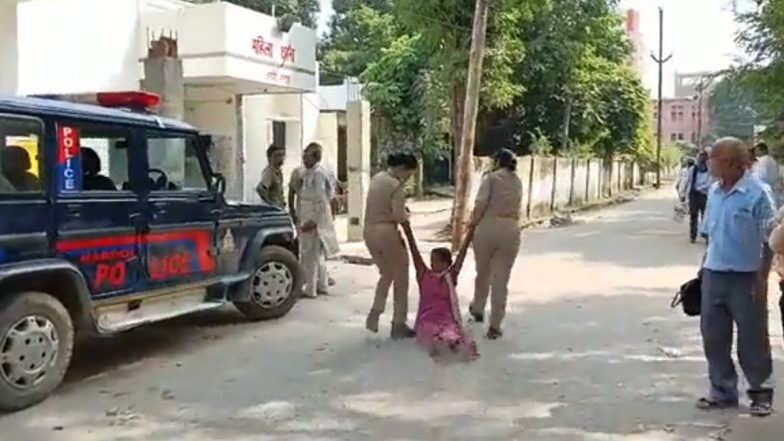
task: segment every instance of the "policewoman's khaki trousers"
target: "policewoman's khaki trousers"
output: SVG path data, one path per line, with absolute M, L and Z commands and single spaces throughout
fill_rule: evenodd
M 505 218 L 489 217 L 481 220 L 477 227 L 473 241 L 473 247 L 476 264 L 476 272 L 474 298 L 471 307 L 474 312 L 484 312 L 489 294 L 491 303 L 490 326 L 499 330 L 505 316 L 508 294 L 508 285 L 512 269 L 520 247 L 521 240 L 518 220 L 513 218 Z
M 409 261 L 407 248 L 396 224 L 391 223 L 387 224 L 375 224 L 367 225 L 364 230 L 364 241 L 379 271 L 380 276 L 376 286 L 375 295 L 371 312 L 377 316 L 384 312 L 390 287 L 394 284 L 393 299 L 393 324 L 403 324 L 407 323 L 408 307 Z

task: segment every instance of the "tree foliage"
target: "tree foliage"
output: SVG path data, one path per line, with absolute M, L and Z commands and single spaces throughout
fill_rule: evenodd
M 623 154 L 652 158 L 648 95 L 637 74 L 630 69 L 630 45 L 623 31 L 617 0 L 497 0 L 492 2 L 488 23 L 487 48 L 483 71 L 477 139 L 480 153 L 487 153 L 501 147 L 511 147 L 522 153 L 530 152 L 535 140 L 544 141 L 556 150 L 566 147 L 570 153 L 580 152 L 608 156 Z M 377 114 L 385 118 L 397 136 L 394 141 L 418 144 L 428 151 L 446 128 L 456 146 L 459 140 L 475 0 L 335 0 L 331 31 L 320 49 L 322 80 L 332 83 L 340 82 L 344 76 L 359 76 L 366 85 L 365 93 Z
M 747 56 L 742 64 L 734 69 L 731 76 L 736 91 L 746 94 L 754 103 L 755 109 L 763 120 L 774 121 L 784 110 L 784 0 L 767 0 L 760 5 L 753 5 L 746 2 L 736 2 L 736 6 L 745 6 L 736 10 L 737 20 L 741 26 L 741 31 L 735 40 Z
M 647 94 L 638 77 L 629 67 L 630 45 L 623 32 L 616 2 L 604 0 L 558 0 L 550 3 L 537 15 L 524 34 L 528 52 L 526 62 L 518 66 L 519 78 L 527 87 L 527 92 L 518 105 L 516 122 L 519 128 L 514 135 L 519 149 L 523 150 L 533 139 L 535 133 L 545 134 L 556 145 L 588 151 L 606 156 L 618 153 L 632 153 L 638 149 L 649 148 L 649 129 L 647 117 Z M 563 142 L 568 127 L 569 143 Z
M 340 84 L 345 77 L 358 77 L 367 69 L 369 65 L 380 57 L 383 50 L 389 47 L 400 34 L 395 22 L 395 17 L 389 13 L 392 7 L 389 0 L 364 1 L 360 0 L 334 0 L 333 5 L 334 13 L 330 25 L 331 31 L 321 44 L 319 49 L 321 84 Z
M 716 102 L 719 108 L 715 109 L 720 130 L 728 134 L 749 138 L 756 135 L 753 124 L 767 126 L 767 130 L 761 135 L 770 140 L 780 138 L 784 128 L 784 44 L 784 0 L 734 0 L 736 19 L 742 28 L 735 41 L 745 54 L 739 65 L 730 69 L 723 83 L 723 88 L 717 90 Z M 781 143 L 773 142 L 774 154 L 780 158 L 784 157 Z
M 719 80 L 711 90 L 708 103 L 712 123 L 709 132 L 710 137 L 715 139 L 727 136 L 733 136 L 743 139 L 751 139 L 754 135 L 754 127 L 761 123 L 760 115 L 758 109 L 758 104 L 753 94 L 748 91 L 745 85 L 743 76 L 736 73 L 730 73 Z

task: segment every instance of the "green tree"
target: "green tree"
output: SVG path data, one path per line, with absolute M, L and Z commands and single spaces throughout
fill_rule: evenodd
M 402 146 L 414 150 L 425 159 L 429 159 L 442 153 L 444 147 L 438 136 L 438 127 L 441 120 L 444 107 L 444 96 L 437 94 L 438 88 L 433 85 L 432 73 L 427 68 L 428 54 L 422 51 L 422 35 L 404 35 L 397 38 L 388 48 L 381 50 L 381 57 L 370 64 L 361 77 L 365 87 L 364 92 L 367 99 L 372 103 L 376 115 L 384 118 L 388 123 L 391 137 L 387 141 L 391 143 L 398 149 Z
M 517 67 L 518 77 L 526 89 L 526 93 L 516 102 L 514 122 L 518 150 L 527 151 L 536 138 L 543 136 L 555 142 L 557 150 L 565 146 L 580 153 L 588 152 L 605 157 L 621 154 L 651 155 L 650 128 L 648 117 L 648 97 L 638 75 L 629 69 L 630 45 L 623 32 L 616 1 L 598 0 L 553 0 L 538 13 L 525 31 L 526 60 Z
M 743 139 L 750 139 L 754 137 L 754 126 L 761 123 L 756 101 L 752 93 L 745 87 L 742 76 L 736 73 L 732 73 L 723 77 L 711 90 L 708 101 L 708 105 L 711 115 L 711 126 L 708 131 L 712 139 L 728 136 L 734 136 Z
M 784 109 L 784 0 L 766 0 L 755 5 L 745 1 L 736 1 L 736 18 L 742 28 L 735 41 L 748 56 L 740 66 L 736 67 L 733 72 L 735 83 L 755 102 L 755 107 L 763 120 L 775 120 Z
M 421 34 L 424 51 L 430 54 L 429 68 L 432 73 L 432 86 L 439 85 L 448 97 L 448 116 L 453 145 L 458 146 L 461 130 L 471 33 L 475 2 L 471 0 L 397 0 L 395 12 L 406 32 Z M 525 52 L 521 37 L 528 21 L 534 16 L 534 12 L 544 0 L 499 0 L 493 3 L 488 21 L 487 38 L 487 47 L 484 65 L 480 103 L 484 111 L 507 108 L 513 104 L 515 98 L 521 96 L 525 89 L 521 83 L 515 80 L 515 66 L 523 61 Z M 481 132 L 482 123 L 477 129 Z
M 379 59 L 384 48 L 388 48 L 401 33 L 395 22 L 395 18 L 391 13 L 391 3 L 387 0 L 376 0 L 369 2 L 354 0 L 337 0 L 332 4 L 335 12 L 331 20 L 329 33 L 319 46 L 320 72 L 321 85 L 340 84 L 345 77 L 359 77 L 371 63 Z

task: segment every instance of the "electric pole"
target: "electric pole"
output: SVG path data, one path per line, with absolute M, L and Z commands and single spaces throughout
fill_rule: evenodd
M 452 224 L 452 247 L 455 251 L 462 241 L 468 207 L 468 197 L 471 186 L 471 182 L 473 151 L 475 143 L 476 117 L 478 112 L 482 65 L 485 49 L 486 34 L 489 0 L 476 0 L 471 43 L 462 129 L 458 163 L 453 215 Z
M 659 7 L 659 40 L 658 57 L 651 53 L 651 57 L 658 65 L 658 88 L 657 111 L 657 136 L 656 159 L 656 188 L 660 188 L 661 184 L 661 160 L 662 138 L 662 111 L 663 105 L 662 101 L 663 85 L 663 65 L 672 58 L 672 53 L 665 58 L 663 54 L 664 46 L 664 16 L 663 9 Z

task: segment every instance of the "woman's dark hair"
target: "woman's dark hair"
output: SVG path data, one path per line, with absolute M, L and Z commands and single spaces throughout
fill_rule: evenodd
M 452 265 L 452 252 L 447 248 L 443 247 L 440 247 L 432 249 L 431 254 L 440 257 L 438 258 L 447 263 L 447 265 Z
M 393 152 L 388 155 L 386 160 L 388 168 L 402 167 L 406 169 L 411 170 L 418 168 L 418 161 L 415 155 L 407 152 Z
M 507 149 L 501 149 L 494 155 L 494 159 L 496 163 L 499 167 L 504 168 L 510 171 L 516 171 L 517 165 L 517 159 L 515 155 L 511 150 Z
M 754 148 L 757 150 L 761 151 L 762 153 L 767 154 L 769 151 L 768 145 L 764 142 L 760 142 L 756 144 Z

